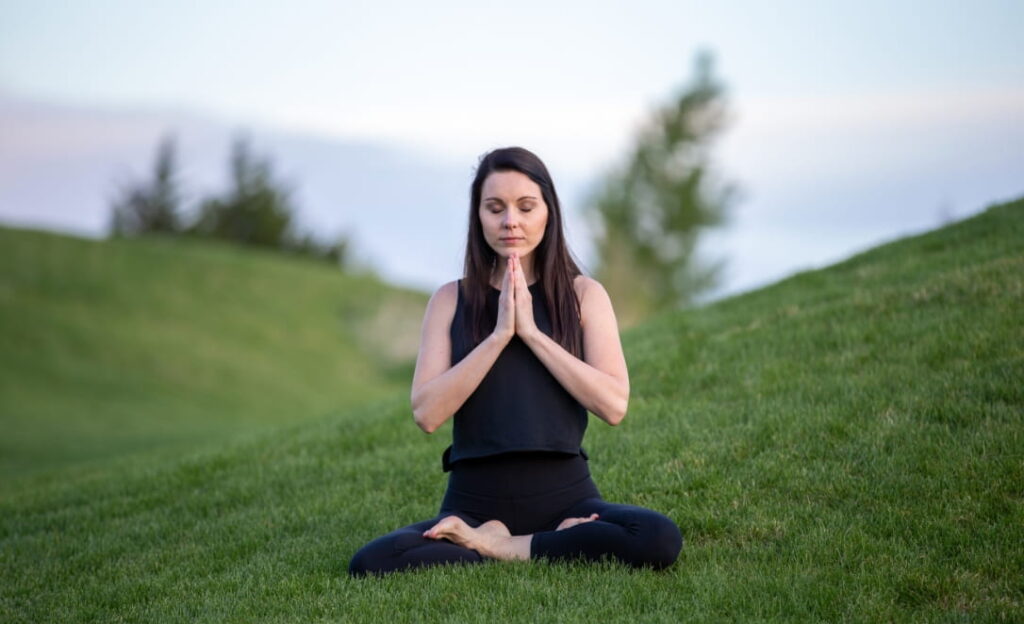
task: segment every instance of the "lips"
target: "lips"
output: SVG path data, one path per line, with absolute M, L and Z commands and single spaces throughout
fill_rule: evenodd
M 522 238 L 518 238 L 512 237 L 514 238 L 502 238 L 498 239 L 502 242 L 507 243 L 523 240 Z

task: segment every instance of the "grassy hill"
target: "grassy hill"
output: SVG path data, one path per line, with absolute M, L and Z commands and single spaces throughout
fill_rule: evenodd
M 776 285 L 693 311 L 663 316 L 624 335 L 633 389 L 628 418 L 618 429 L 594 421 L 586 442 L 595 479 L 607 500 L 650 506 L 677 520 L 687 541 L 679 561 L 666 572 L 634 571 L 615 564 L 490 563 L 473 567 L 447 567 L 376 579 L 349 580 L 344 572 L 348 559 L 362 543 L 395 527 L 435 514 L 445 485 L 438 458 L 450 432 L 424 436 L 410 422 L 405 393 L 172 461 L 138 457 L 104 469 L 51 481 L 27 479 L 0 499 L 0 613 L 4 621 L 297 621 L 841 621 L 1021 621 L 1024 617 L 1024 359 L 1024 200 L 930 233 L 885 245 L 827 269 L 800 274 Z
M 369 277 L 347 276 L 323 264 L 209 242 L 159 238 L 132 240 L 94 241 L 41 232 L 0 228 L 0 425 L 0 480 L 84 461 L 161 448 L 171 452 L 271 425 L 304 420 L 404 389 L 415 349 L 425 295 L 388 287 Z

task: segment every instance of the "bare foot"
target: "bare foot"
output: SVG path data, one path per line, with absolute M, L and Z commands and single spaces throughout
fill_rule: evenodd
M 480 525 L 476 530 L 481 533 L 489 536 L 506 538 L 512 536 L 506 525 L 498 520 L 490 520 Z
M 510 535 L 503 524 L 497 521 L 490 521 L 475 529 L 471 527 L 459 517 L 452 515 L 444 518 L 432 527 L 423 533 L 424 537 L 435 539 L 448 539 L 454 543 L 483 553 L 488 542 L 501 535 L 501 529 L 504 528 L 504 535 Z
M 435 539 L 447 539 L 458 545 L 475 550 L 485 557 L 500 559 L 529 559 L 529 536 L 512 536 L 507 527 L 499 520 L 491 520 L 474 529 L 457 516 L 447 516 L 423 533 L 424 537 Z
M 560 523 L 556 529 L 556 531 L 567 529 L 580 524 L 596 520 L 600 517 L 597 513 L 593 513 L 587 517 L 578 517 L 566 518 Z

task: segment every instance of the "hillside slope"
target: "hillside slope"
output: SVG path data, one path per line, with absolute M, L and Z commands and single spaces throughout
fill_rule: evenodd
M 9 621 L 461 621 L 962 621 L 1019 621 L 1024 618 L 1024 420 L 1024 331 L 1019 320 L 1024 287 L 1024 201 L 1016 201 L 937 231 L 881 247 L 824 270 L 801 274 L 771 287 L 693 311 L 667 315 L 624 335 L 633 389 L 628 418 L 616 429 L 594 423 L 586 438 L 592 472 L 606 499 L 656 508 L 677 520 L 687 541 L 679 561 L 664 573 L 630 570 L 617 565 L 551 565 L 541 562 L 439 568 L 380 579 L 349 580 L 343 570 L 360 544 L 393 528 L 435 514 L 444 488 L 439 458 L 450 431 L 424 436 L 411 423 L 404 395 L 173 462 L 140 459 L 131 469 L 23 487 L 0 500 L 0 607 Z
M 307 419 L 386 395 L 404 386 L 415 346 L 425 295 L 388 287 L 371 278 L 349 276 L 320 263 L 205 241 L 152 238 L 133 240 L 94 241 L 35 231 L 0 228 L 0 425 L 6 433 L 0 440 L 0 479 L 156 447 L 183 448 L 255 428 Z

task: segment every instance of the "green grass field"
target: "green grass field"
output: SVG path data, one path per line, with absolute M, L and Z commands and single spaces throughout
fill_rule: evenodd
M 699 309 L 660 317 L 623 335 L 633 388 L 628 418 L 616 429 L 593 420 L 586 442 L 595 479 L 607 500 L 650 506 L 677 520 L 687 541 L 678 562 L 666 572 L 632 570 L 616 564 L 495 563 L 430 569 L 378 579 L 348 579 L 347 560 L 366 540 L 436 512 L 445 484 L 439 458 L 450 428 L 426 437 L 411 423 L 406 388 L 379 399 L 174 457 L 135 454 L 76 470 L 19 478 L 0 497 L 0 620 L 12 622 L 327 622 L 366 622 L 997 621 L 1024 621 L 1024 200 L 930 233 L 885 245 L 823 270 L 803 273 L 772 286 Z
M 72 465 L 82 469 L 96 459 L 158 449 L 170 454 L 266 427 L 313 418 L 408 388 L 409 359 L 414 357 L 425 295 L 384 286 L 371 277 L 351 277 L 320 263 L 207 242 L 172 239 L 93 241 L 40 232 L 0 228 L 0 424 L 5 432 L 0 442 L 0 480 Z

